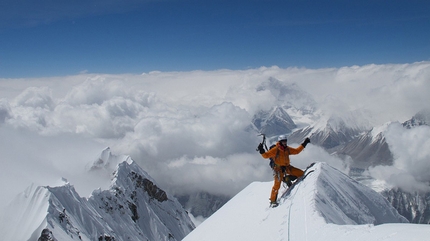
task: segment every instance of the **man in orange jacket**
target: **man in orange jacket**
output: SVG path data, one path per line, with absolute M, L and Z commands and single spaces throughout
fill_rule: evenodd
M 274 184 L 271 193 L 270 200 L 272 206 L 277 206 L 277 197 L 280 186 L 285 174 L 289 174 L 298 178 L 304 175 L 304 173 L 302 170 L 290 165 L 289 155 L 294 155 L 298 154 L 305 148 L 308 143 L 310 143 L 310 139 L 306 138 L 304 142 L 298 147 L 294 148 L 287 146 L 287 139 L 285 135 L 278 136 L 278 141 L 275 146 L 266 152 L 263 147 L 262 143 L 259 144 L 258 149 L 263 158 L 272 158 L 274 161 L 274 168 L 273 166 L 274 174 Z

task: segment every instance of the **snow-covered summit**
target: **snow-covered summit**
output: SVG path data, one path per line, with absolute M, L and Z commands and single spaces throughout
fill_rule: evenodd
M 409 129 L 417 126 L 424 125 L 430 125 L 430 109 L 426 109 L 422 110 L 416 114 L 409 120 L 404 122 L 403 125 L 405 127 Z
M 37 240 L 44 233 L 52 236 L 54 240 L 68 241 L 77 240 L 91 241 L 102 240 L 113 240 L 117 241 L 124 240 L 180 240 L 193 229 L 194 225 L 186 212 L 175 198 L 159 188 L 153 179 L 133 161 L 129 160 L 118 164 L 110 190 L 95 190 L 89 199 L 80 197 L 72 185 L 68 183 L 58 187 L 40 186 L 31 186 L 23 193 L 15 198 L 3 219 L 3 240 Z
M 264 111 L 262 110 L 255 115 L 252 122 L 259 132 L 264 134 L 268 136 L 273 136 L 281 133 L 285 134 L 289 133 L 297 127 L 295 123 L 288 114 L 282 107 L 277 106 L 268 111 Z
M 280 205 L 275 208 L 269 208 L 269 195 L 273 182 L 255 182 L 251 184 L 233 198 L 186 237 L 183 241 L 206 240 L 328 240 L 334 241 L 355 240 L 359 241 L 366 240 L 425 240 L 430 232 L 430 226 L 424 225 L 406 224 L 407 220 L 403 217 L 379 194 L 367 187 L 355 181 L 339 171 L 324 163 L 317 163 L 309 170 L 314 170 L 287 195 L 280 198 Z
M 118 156 L 112 154 L 110 147 L 106 147 L 101 153 L 99 158 L 98 158 L 93 162 L 88 164 L 86 168 L 89 171 L 103 171 L 108 173 L 112 173 L 115 169 L 119 163 L 124 162 L 124 161 L 129 163 L 133 162 L 130 157 L 126 155 L 122 155 Z
M 256 90 L 259 91 L 270 91 L 276 99 L 278 105 L 287 108 L 292 108 L 298 110 L 303 114 L 307 114 L 312 113 L 317 109 L 317 104 L 313 97 L 308 93 L 301 88 L 295 83 L 286 84 L 279 80 L 273 77 L 271 77 L 259 85 Z

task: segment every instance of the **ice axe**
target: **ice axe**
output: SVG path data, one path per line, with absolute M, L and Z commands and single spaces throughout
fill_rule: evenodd
M 263 141 L 260 143 L 263 144 L 267 152 L 268 149 L 266 143 L 266 138 L 265 134 L 262 133 L 257 136 L 263 136 Z M 258 147 L 256 150 L 257 151 L 259 151 Z

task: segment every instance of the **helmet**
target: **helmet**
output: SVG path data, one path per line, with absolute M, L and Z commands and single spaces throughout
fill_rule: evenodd
M 281 135 L 278 137 L 278 141 L 287 141 L 287 136 L 285 135 Z

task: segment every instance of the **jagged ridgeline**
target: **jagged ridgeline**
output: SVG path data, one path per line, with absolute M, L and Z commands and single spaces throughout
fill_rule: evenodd
M 4 240 L 56 240 L 60 241 L 91 240 L 97 241 L 102 240 L 113 240 L 117 241 L 134 240 L 181 240 L 195 228 L 187 213 L 176 199 L 158 187 L 153 179 L 133 161 L 129 160 L 119 164 L 116 170 L 109 190 L 95 190 L 88 199 L 80 197 L 72 185 L 68 184 L 59 187 L 37 186 L 31 186 L 22 194 L 17 197 L 9 209 L 10 211 L 7 215 L 10 220 L 10 228 Z

